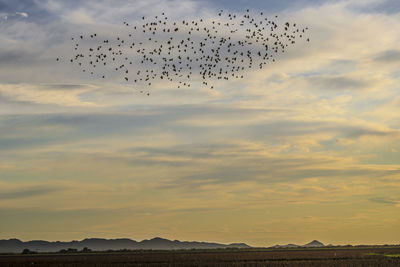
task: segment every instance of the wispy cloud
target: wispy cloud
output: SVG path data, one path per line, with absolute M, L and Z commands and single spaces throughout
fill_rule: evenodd
M 14 84 L 4 84 L 0 86 L 0 94 L 9 99 L 13 101 L 27 102 L 31 103 L 40 104 L 50 105 L 71 106 L 96 106 L 96 104 L 84 100 L 80 98 L 80 95 L 89 90 L 90 90 L 90 86 L 84 85 L 48 85 L 40 86 L 42 85 Z
M 241 1 L 177 1 L 62 1 L 58 0 L 34 1 L 0 2 L 0 139 L 0 212 L 9 219 L 0 220 L 0 227 L 11 236 L 25 235 L 34 238 L 53 238 L 52 225 L 62 225 L 58 238 L 80 238 L 85 233 L 115 234 L 136 236 L 145 233 L 189 239 L 218 239 L 225 243 L 232 235 L 259 246 L 269 242 L 307 242 L 311 232 L 334 242 L 349 243 L 356 239 L 367 242 L 391 242 L 400 218 L 398 211 L 398 181 L 400 166 L 399 156 L 400 102 L 398 87 L 400 76 L 398 72 L 400 22 L 396 12 L 396 1 L 250 1 L 247 8 Z M 259 71 L 248 72 L 245 80 L 229 82 L 216 81 L 215 90 L 209 90 L 196 83 L 188 90 L 161 83 L 155 84 L 149 97 L 136 93 L 135 88 L 119 83 L 117 79 L 106 82 L 85 75 L 68 64 L 57 62 L 55 58 L 70 53 L 70 37 L 79 33 L 98 32 L 110 38 L 121 29 L 122 21 L 136 22 L 141 16 L 152 16 L 164 11 L 173 19 L 182 20 L 191 17 L 211 17 L 222 5 L 238 14 L 246 8 L 280 14 L 278 20 L 295 21 L 310 28 L 311 43 L 297 43 L 274 63 Z M 36 211 L 49 220 L 44 226 L 38 222 Z M 29 229 L 18 235 L 20 229 Z M 357 232 L 370 234 L 361 236 Z
M 27 13 L 26 12 L 22 12 L 8 13 L 0 12 L 0 20 L 7 20 L 17 18 L 27 18 L 29 17 Z M 0 10 L 1 12 L 1 8 Z
M 372 202 L 383 204 L 399 207 L 400 207 L 400 200 L 388 197 L 376 197 L 368 199 Z
M 383 52 L 375 58 L 376 61 L 386 63 L 391 63 L 400 62 L 400 50 L 389 50 Z
M 28 17 L 28 14 L 25 12 L 17 12 L 14 14 L 19 15 L 23 17 L 26 18 Z
M 30 186 L 32 187 L 28 187 L 8 190 L 6 191 L 5 192 L 3 188 L 0 192 L 0 201 L 3 200 L 9 200 L 22 198 L 26 198 L 40 196 L 52 193 L 61 190 L 61 188 L 48 186 Z

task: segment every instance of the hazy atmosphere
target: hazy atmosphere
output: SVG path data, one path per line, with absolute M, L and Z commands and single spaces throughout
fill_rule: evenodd
M 145 239 L 158 236 L 169 239 L 206 241 L 223 243 L 244 242 L 252 247 L 292 243 L 304 244 L 315 239 L 327 244 L 399 244 L 400 235 L 400 2 L 396 0 L 253 0 L 131 0 L 85 0 L 0 0 L 0 239 L 17 238 L 24 240 L 40 239 L 69 241 L 88 237 Z M 246 11 L 261 12 L 282 22 L 290 21 L 309 28 L 310 42 L 299 41 L 263 68 L 247 71 L 244 79 L 215 81 L 213 90 L 194 80 L 191 88 L 178 88 L 172 83 L 154 82 L 149 96 L 137 92 L 134 85 L 125 83 L 118 79 L 101 79 L 88 76 L 75 67 L 55 61 L 71 54 L 71 37 L 97 32 L 112 39 L 124 28 L 123 22 L 141 23 L 142 16 L 153 17 L 163 12 L 176 21 L 216 17 L 220 9 L 242 16 Z

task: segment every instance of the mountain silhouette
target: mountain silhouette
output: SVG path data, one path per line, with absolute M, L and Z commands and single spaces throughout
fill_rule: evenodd
M 162 250 L 185 249 L 206 249 L 229 248 L 249 248 L 251 247 L 243 243 L 223 244 L 206 242 L 170 240 L 157 237 L 149 240 L 137 241 L 125 238 L 121 239 L 112 239 L 92 238 L 84 239 L 80 241 L 63 242 L 59 241 L 52 242 L 40 240 L 36 240 L 24 242 L 18 239 L 0 240 L 0 253 L 18 253 L 26 249 L 37 252 L 57 252 L 61 250 L 74 249 L 81 250 L 85 247 L 94 251 L 117 250 L 138 250 L 142 249 L 151 250 Z
M 316 247 L 322 247 L 326 246 L 322 243 L 316 240 L 311 241 L 311 242 L 301 246 L 301 245 L 292 244 L 282 245 L 276 245 L 271 248 L 299 248 L 303 247 L 307 248 Z
M 326 246 L 322 243 L 316 240 L 313 240 L 313 241 L 304 245 L 303 247 L 323 247 Z
M 285 245 L 276 245 L 272 247 L 274 248 L 296 248 L 301 247 L 301 246 L 294 244 L 289 244 Z

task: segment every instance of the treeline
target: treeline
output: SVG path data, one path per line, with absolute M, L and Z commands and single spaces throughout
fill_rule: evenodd
M 85 246 L 82 250 L 79 250 L 74 248 L 62 249 L 55 253 L 88 253 L 93 251 Z M 37 251 L 33 251 L 26 248 L 20 253 L 23 254 L 35 254 L 39 253 Z
M 189 249 L 175 249 L 169 250 L 147 249 L 119 249 L 97 250 L 93 250 L 89 248 L 85 247 L 81 250 L 73 248 L 62 249 L 58 251 L 54 252 L 40 252 L 32 250 L 25 248 L 20 254 L 53 254 L 76 253 L 145 253 L 159 253 L 182 252 L 190 252 L 194 253 L 209 252 L 225 252 L 242 251 L 242 252 L 255 250 L 257 249 L 252 249 L 230 248 L 226 248 L 204 249 L 199 249 L 195 248 Z

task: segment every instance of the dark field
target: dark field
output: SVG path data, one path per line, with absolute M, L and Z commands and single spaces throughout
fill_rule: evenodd
M 181 251 L 154 251 L 97 253 L 55 254 L 13 255 L 0 255 L 0 267 L 21 266 L 116 266 L 400 266 L 400 248 L 339 248 L 319 249 L 283 250 L 269 250 L 265 249 L 243 250 Z

